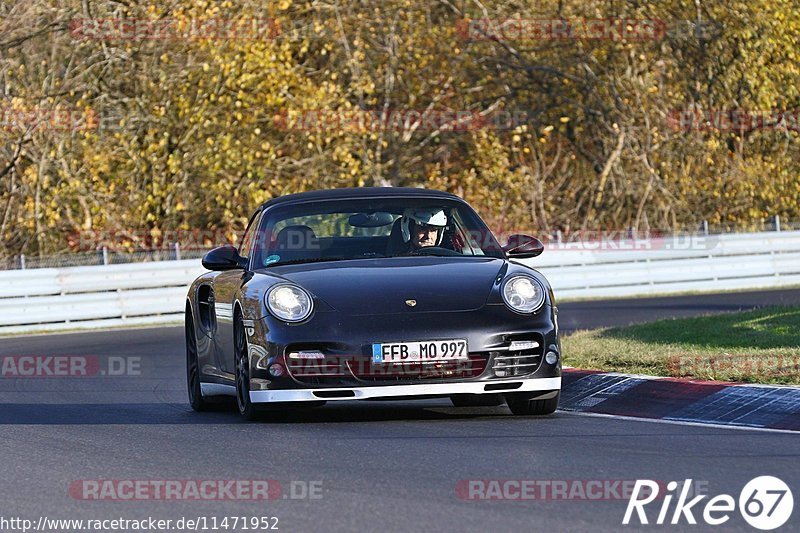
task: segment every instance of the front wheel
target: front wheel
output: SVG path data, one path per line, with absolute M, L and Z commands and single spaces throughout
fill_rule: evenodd
M 256 420 L 260 411 L 257 405 L 252 402 L 250 398 L 250 364 L 245 331 L 241 316 L 237 314 L 234 323 L 235 372 L 236 396 L 239 413 L 247 420 Z
M 505 395 L 507 404 L 509 408 L 514 415 L 534 415 L 538 416 L 551 414 L 556 411 L 559 402 L 560 394 L 559 390 L 553 398 L 541 399 L 536 399 L 543 394 L 517 393 L 509 393 Z
M 189 402 L 194 411 L 205 411 L 208 407 L 208 403 L 203 397 L 200 384 L 200 377 L 199 362 L 196 338 L 191 311 L 187 310 L 185 321 L 186 366 L 187 374 L 187 382 Z

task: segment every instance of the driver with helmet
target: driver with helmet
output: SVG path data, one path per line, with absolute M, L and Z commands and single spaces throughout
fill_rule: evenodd
M 447 225 L 448 220 L 444 210 L 437 208 L 409 208 L 404 211 L 401 223 L 401 232 L 404 243 L 410 243 L 412 252 L 424 247 L 440 246 L 444 236 L 444 231 Z

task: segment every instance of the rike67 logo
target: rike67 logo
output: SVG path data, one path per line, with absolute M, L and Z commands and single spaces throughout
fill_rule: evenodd
M 706 495 L 699 495 L 689 499 L 692 480 L 687 478 L 679 490 L 679 483 L 675 481 L 668 482 L 665 494 L 659 494 L 659 489 L 664 486 L 652 480 L 636 480 L 622 523 L 624 525 L 630 524 L 634 514 L 639 523 L 643 525 L 649 524 L 653 517 L 648 515 L 645 507 L 658 499 L 662 501 L 654 523 L 660 525 L 668 523 L 674 525 L 684 523 L 693 525 L 698 523 L 694 513 L 698 514 L 706 524 L 715 526 L 725 524 L 737 508 L 737 503 L 733 496 L 726 494 L 716 496 L 701 504 Z M 773 530 L 785 524 L 789 519 L 793 510 L 793 497 L 788 485 L 778 478 L 771 476 L 760 476 L 749 481 L 740 492 L 738 499 L 738 510 L 746 522 L 755 528 L 762 530 Z M 673 509 L 670 508 L 676 495 L 677 501 Z M 657 503 L 651 511 L 658 507 Z

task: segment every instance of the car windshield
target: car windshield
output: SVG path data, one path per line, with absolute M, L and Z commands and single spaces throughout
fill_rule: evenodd
M 274 207 L 268 210 L 262 220 L 254 249 L 254 267 L 260 268 L 297 263 L 426 255 L 448 257 L 504 257 L 501 247 L 483 222 L 474 211 L 463 203 L 437 198 L 398 198 L 315 201 Z

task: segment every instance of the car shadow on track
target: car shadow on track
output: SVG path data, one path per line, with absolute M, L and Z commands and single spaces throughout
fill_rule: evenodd
M 214 405 L 207 411 L 198 413 L 191 410 L 187 403 L 137 403 L 103 404 L 70 403 L 66 404 L 34 404 L 8 403 L 0 404 L 0 425 L 112 425 L 141 424 L 145 425 L 172 424 L 178 425 L 231 424 L 247 423 L 237 414 L 234 402 L 221 402 Z M 400 404 L 388 402 L 358 402 L 301 409 L 272 410 L 262 413 L 257 422 L 266 423 L 296 424 L 447 420 L 490 418 L 508 418 L 512 416 L 506 407 L 483 407 L 455 408 L 444 402 L 436 403 L 425 401 L 418 404 L 406 402 Z M 551 418 L 556 415 L 535 418 Z

